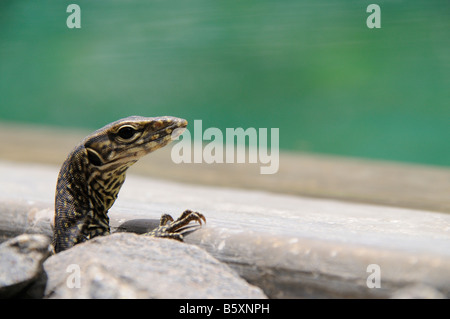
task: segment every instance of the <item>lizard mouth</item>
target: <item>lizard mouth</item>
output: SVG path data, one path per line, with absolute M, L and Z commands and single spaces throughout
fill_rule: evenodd
M 172 117 L 167 117 L 155 122 L 150 125 L 148 129 L 154 131 L 150 134 L 148 134 L 144 141 L 145 146 L 144 149 L 144 153 L 147 154 L 152 152 L 168 144 L 179 137 L 185 130 L 188 123 L 184 119 Z
M 178 139 L 178 138 L 186 129 L 188 123 L 185 119 L 172 118 L 168 125 L 163 127 L 159 129 L 153 134 L 151 135 L 150 142 L 153 141 L 162 141 L 168 139 L 169 139 L 168 142 Z

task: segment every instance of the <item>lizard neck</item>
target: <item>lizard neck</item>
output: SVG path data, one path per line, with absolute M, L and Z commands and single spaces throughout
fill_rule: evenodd
M 117 196 L 125 180 L 127 166 L 126 168 L 121 167 L 111 170 L 104 170 L 100 167 L 91 166 L 89 170 L 87 185 L 90 199 L 92 206 L 98 214 L 106 214 L 117 198 Z
M 91 164 L 88 159 L 86 151 L 81 145 L 73 151 L 68 157 L 64 163 L 59 173 L 55 199 L 55 225 L 54 244 L 56 251 L 65 249 L 77 243 L 81 242 L 99 235 L 109 234 L 110 230 L 109 223 L 108 211 L 115 201 L 122 185 L 125 180 L 125 174 L 127 169 L 132 163 L 122 165 L 96 166 Z M 61 242 L 68 237 L 61 233 L 57 233 L 56 229 L 64 229 L 71 234 L 72 242 Z

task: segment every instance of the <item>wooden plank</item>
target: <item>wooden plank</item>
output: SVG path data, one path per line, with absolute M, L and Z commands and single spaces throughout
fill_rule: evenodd
M 203 228 L 187 236 L 186 242 L 202 247 L 218 259 L 228 264 L 248 281 L 259 286 L 272 298 L 323 297 L 346 297 L 367 298 L 390 297 L 399 289 L 416 285 L 424 285 L 439 296 L 450 297 L 450 249 L 449 244 L 450 215 L 432 212 L 328 200 L 227 188 L 199 186 L 140 177 L 130 174 L 109 214 L 112 231 L 122 230 L 143 233 L 157 222 L 162 213 L 169 213 L 176 218 L 186 208 L 199 211 L 205 214 L 207 221 Z M 0 184 L 0 235 L 6 231 L 10 235 L 26 232 L 36 232 L 51 235 L 50 224 L 53 218 L 54 187 L 59 167 L 36 165 L 6 163 L 0 161 L 0 174 L 3 178 Z M 373 289 L 367 286 L 371 264 L 381 268 L 381 288 Z

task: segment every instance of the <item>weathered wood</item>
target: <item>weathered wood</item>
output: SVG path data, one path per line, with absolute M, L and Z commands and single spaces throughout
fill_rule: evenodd
M 218 259 L 227 263 L 251 283 L 261 287 L 268 296 L 274 298 L 297 297 L 388 297 L 403 287 L 421 283 L 450 298 L 450 245 L 450 215 L 425 211 L 359 204 L 275 194 L 257 191 L 243 191 L 231 189 L 195 186 L 139 177 L 130 173 L 116 203 L 110 211 L 112 230 L 144 232 L 157 222 L 162 213 L 168 213 L 175 217 L 188 208 L 204 213 L 208 223 L 201 229 L 187 236 L 186 242 L 202 247 Z M 0 185 L 0 233 L 5 229 L 12 234 L 16 227 L 18 233 L 25 231 L 49 233 L 52 216 L 54 189 L 58 168 L 54 167 L 20 165 L 2 162 L 0 166 L 0 175 L 5 178 Z M 378 265 L 381 270 L 381 288 L 367 288 L 367 267 L 372 264 Z

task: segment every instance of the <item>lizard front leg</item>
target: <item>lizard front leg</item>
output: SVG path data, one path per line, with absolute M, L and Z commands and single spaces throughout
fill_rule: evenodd
M 202 225 L 202 220 L 206 223 L 205 217 L 201 213 L 190 211 L 192 210 L 185 210 L 177 220 L 174 220 L 170 215 L 166 214 L 162 215 L 160 219 L 160 225 L 155 229 L 151 231 L 144 234 L 144 235 L 149 236 L 156 237 L 169 238 L 182 241 L 184 240 L 183 233 L 192 228 L 186 227 L 191 221 L 195 221 Z

